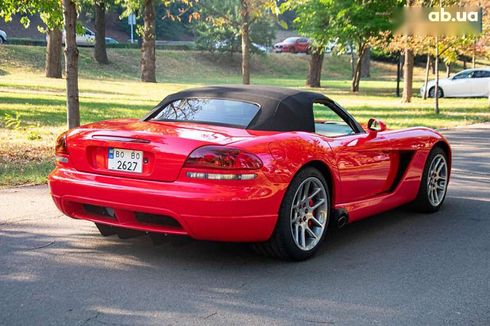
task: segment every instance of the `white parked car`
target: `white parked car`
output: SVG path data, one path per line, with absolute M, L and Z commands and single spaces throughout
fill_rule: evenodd
M 76 37 L 76 42 L 78 46 L 94 46 L 95 44 L 95 33 L 89 29 L 85 27 L 83 27 L 83 33 L 81 34 L 77 34 Z M 63 32 L 63 40 L 65 40 L 65 36 Z
M 474 69 L 470 69 L 464 70 L 447 79 L 441 79 L 439 82 L 438 97 L 488 97 L 490 92 L 490 68 L 476 68 Z M 427 85 L 429 97 L 435 97 L 435 81 L 431 80 Z M 423 85 L 419 93 L 423 96 L 425 89 Z
M 85 27 L 83 27 L 83 33 L 81 34 L 77 34 L 76 37 L 76 42 L 78 46 L 84 46 L 91 47 L 95 46 L 95 32 L 94 32 L 89 29 Z M 106 44 L 118 44 L 119 42 L 114 39 L 110 37 L 105 37 L 105 40 Z M 65 44 L 65 32 L 63 29 L 62 40 L 62 44 Z M 47 35 L 46 37 L 46 42 L 47 40 Z
M 3 44 L 7 42 L 7 34 L 2 30 L 0 30 L 0 44 Z

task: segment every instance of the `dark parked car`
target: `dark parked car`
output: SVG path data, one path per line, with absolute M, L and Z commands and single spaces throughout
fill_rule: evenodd
M 279 53 L 287 52 L 294 53 L 308 53 L 309 51 L 309 40 L 308 38 L 300 37 L 289 37 L 283 41 L 274 45 L 274 49 L 273 47 L 274 52 Z

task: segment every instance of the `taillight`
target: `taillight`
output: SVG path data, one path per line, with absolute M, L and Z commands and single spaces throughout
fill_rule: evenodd
M 256 170 L 262 168 L 263 164 L 259 157 L 251 153 L 249 153 L 237 148 L 231 148 L 220 146 L 204 146 L 193 151 L 186 160 L 184 167 L 188 168 L 211 169 L 243 170 Z
M 57 138 L 55 148 L 55 152 L 56 160 L 57 162 L 66 163 L 68 162 L 68 158 L 67 156 L 69 155 L 67 147 L 67 142 L 66 140 L 67 136 L 67 132 L 68 131 L 64 132 Z

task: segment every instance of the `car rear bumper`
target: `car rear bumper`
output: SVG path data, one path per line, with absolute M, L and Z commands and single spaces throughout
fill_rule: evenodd
M 196 239 L 221 241 L 246 242 L 265 241 L 271 236 L 276 223 L 279 209 L 285 189 L 280 186 L 268 183 L 263 180 L 245 181 L 210 181 L 194 183 L 180 181 L 170 182 L 161 182 L 124 178 L 87 173 L 57 167 L 48 177 L 51 194 L 56 205 L 63 213 L 73 218 L 80 219 L 136 230 L 171 234 L 186 235 Z

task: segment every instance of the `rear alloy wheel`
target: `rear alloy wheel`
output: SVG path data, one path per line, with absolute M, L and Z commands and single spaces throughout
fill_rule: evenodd
M 428 95 L 430 98 L 434 98 L 435 96 L 435 87 L 433 87 L 429 89 L 429 91 Z M 438 98 L 443 98 L 444 96 L 444 94 L 442 88 L 438 87 Z
M 422 212 L 429 213 L 437 211 L 442 205 L 446 196 L 449 177 L 449 172 L 447 154 L 440 148 L 436 146 L 430 153 L 425 166 L 417 198 L 414 203 L 416 209 Z
M 329 220 L 330 202 L 330 197 L 327 185 L 323 176 L 319 171 L 313 168 L 306 168 L 297 174 L 291 183 L 282 203 L 275 231 L 269 241 L 255 245 L 258 251 L 274 257 L 290 260 L 303 260 L 309 258 L 315 253 L 325 236 Z

